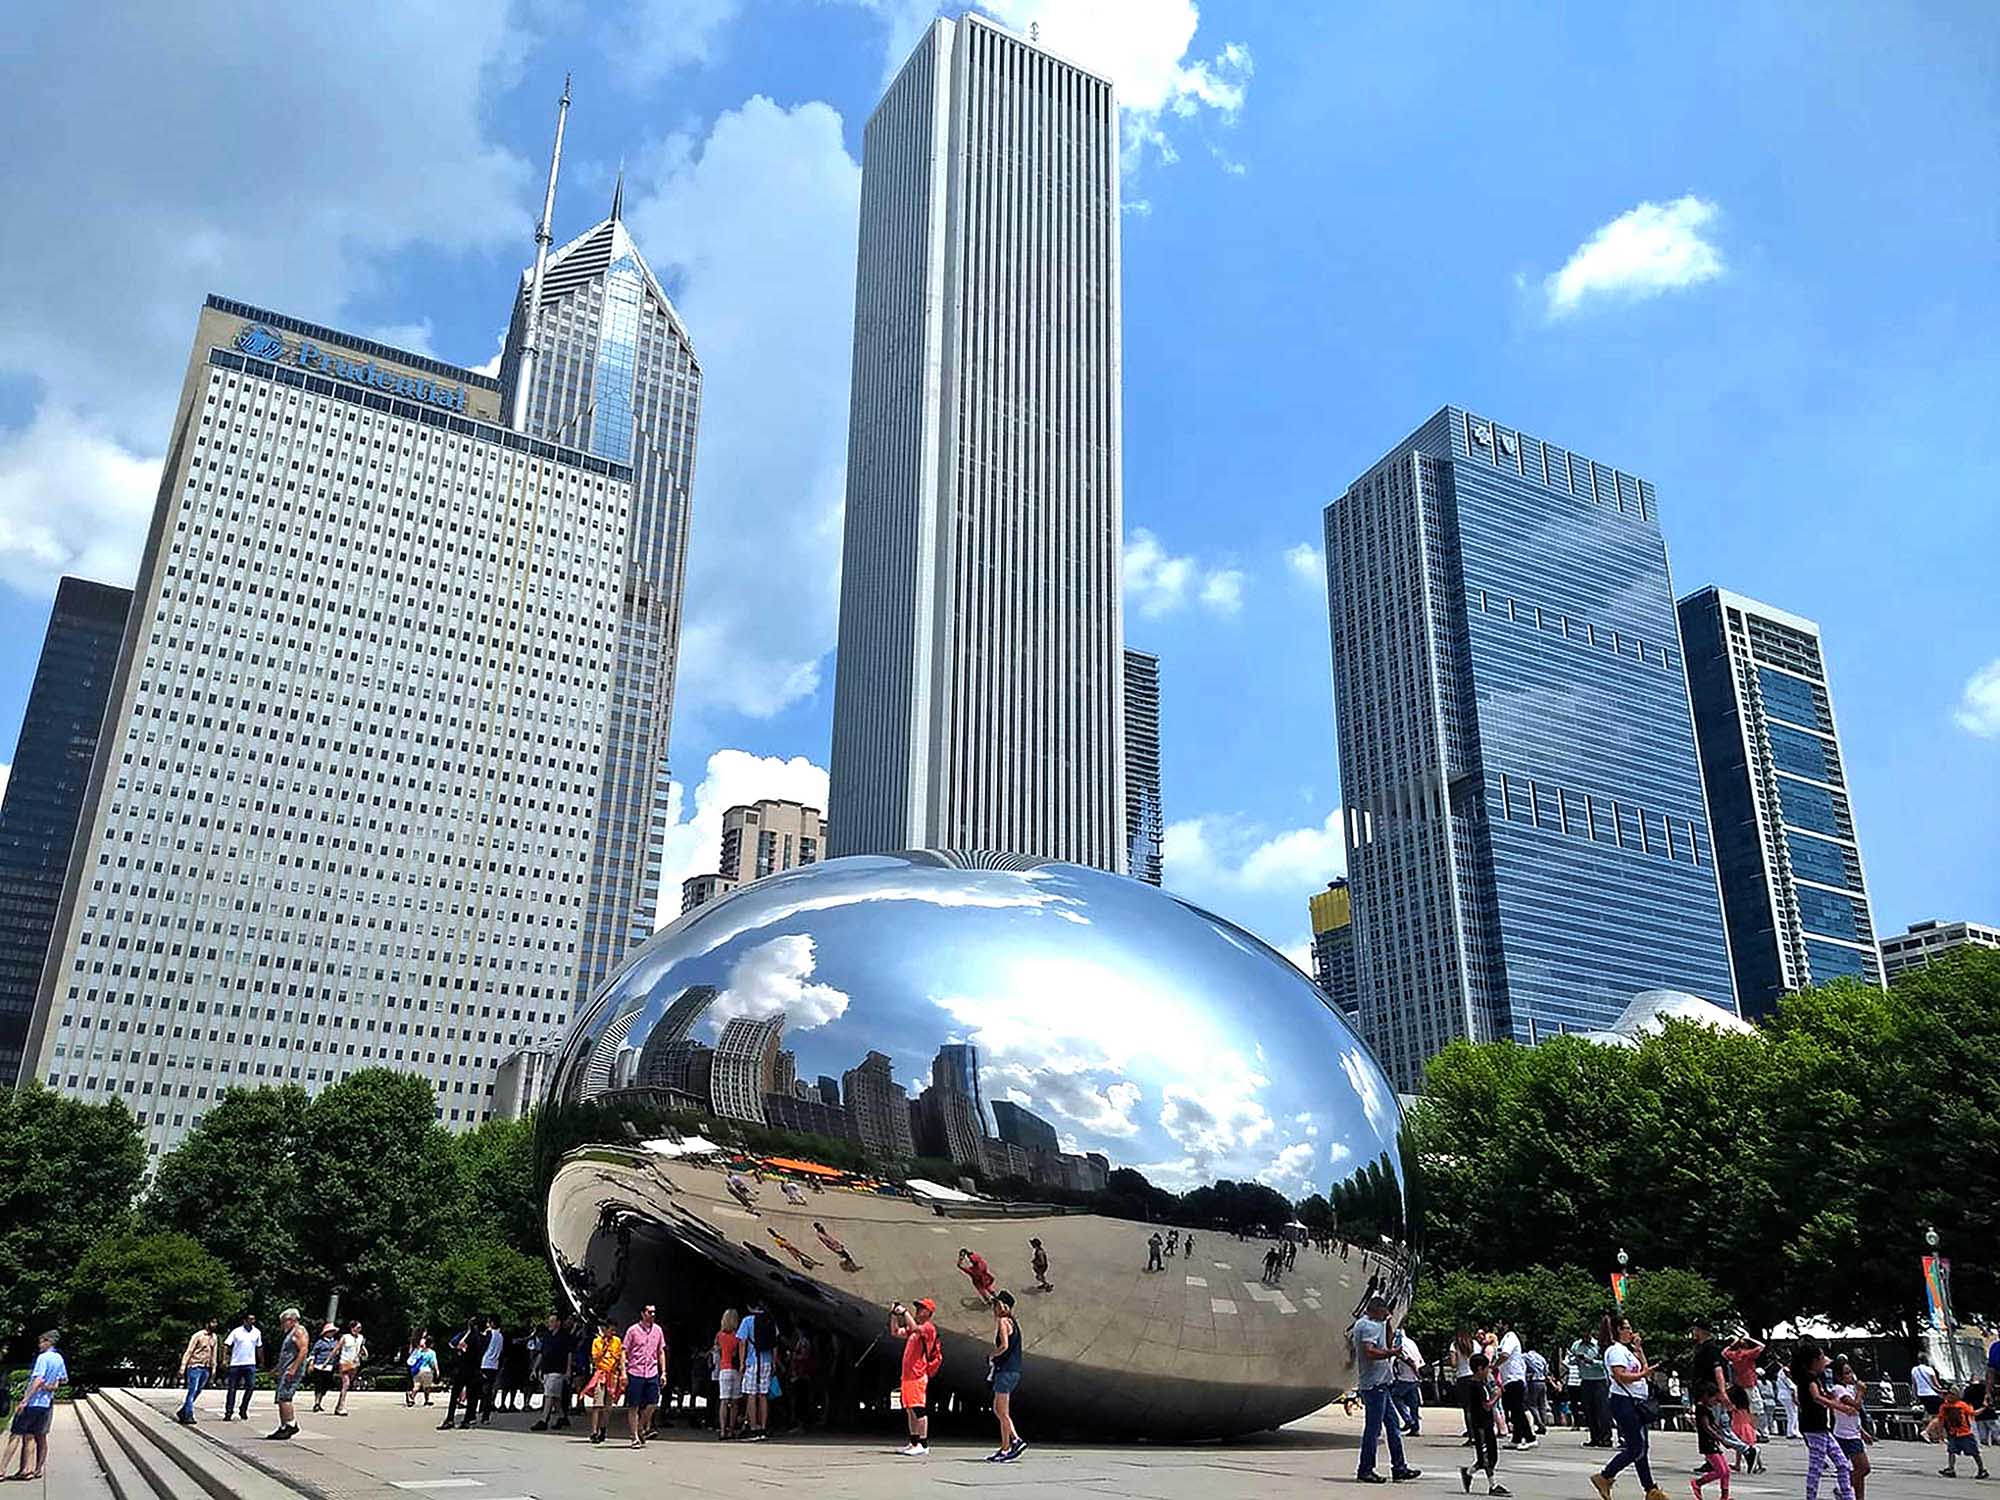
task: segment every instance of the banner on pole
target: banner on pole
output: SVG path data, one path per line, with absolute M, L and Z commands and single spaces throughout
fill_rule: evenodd
M 1610 1273 L 1610 1283 L 1617 1306 L 1622 1309 L 1625 1304 L 1625 1297 L 1627 1273 L 1621 1270 Z
M 1951 1329 L 1950 1296 L 1950 1262 L 1948 1257 L 1927 1253 L 1922 1260 L 1925 1294 L 1930 1326 L 1943 1332 Z

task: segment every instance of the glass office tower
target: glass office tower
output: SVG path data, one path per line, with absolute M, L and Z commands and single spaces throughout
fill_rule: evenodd
M 574 998 L 580 1003 L 656 925 L 670 786 L 668 757 L 702 376 L 693 345 L 679 315 L 626 229 L 618 197 L 609 216 L 552 253 L 547 266 L 526 425 L 529 434 L 632 467 L 635 501 L 621 596 L 617 675 L 584 919 L 584 945 Z M 532 275 L 524 272 L 501 362 L 502 411 L 511 410 L 522 365 Z
M 1785 992 L 1851 974 L 1880 984 L 1882 973 L 1817 624 L 1745 597 L 1712 586 L 1682 599 L 1678 608 L 1708 800 L 1714 820 L 1716 853 L 1739 999 L 1746 1014 L 1764 1015 Z
M 1608 1028 L 1637 991 L 1672 987 L 1736 1008 L 1664 543 L 1650 483 L 1449 406 L 1379 461 L 1324 512 L 1347 866 L 1353 881 L 1357 1000 L 1363 1032 L 1398 1088 L 1417 1088 L 1425 1060 L 1454 1038 L 1535 1040 L 1560 1031 Z
M 1127 647 L 1124 651 L 1124 670 L 1127 870 L 1130 875 L 1157 886 L 1163 883 L 1164 816 L 1161 790 L 1160 681 L 1159 656 Z
M 60 580 L 0 809 L 0 1089 L 15 1083 L 47 953 L 132 600 L 131 590 L 66 576 Z

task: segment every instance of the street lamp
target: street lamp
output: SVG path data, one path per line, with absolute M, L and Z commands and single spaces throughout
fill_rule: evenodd
M 1927 1225 L 1925 1229 L 1924 1238 L 1927 1247 L 1934 1252 L 1937 1248 L 1940 1242 L 1939 1236 L 1934 1226 Z
M 1622 1246 L 1617 1253 L 1617 1260 L 1622 1272 L 1629 1262 L 1629 1257 L 1627 1252 Z

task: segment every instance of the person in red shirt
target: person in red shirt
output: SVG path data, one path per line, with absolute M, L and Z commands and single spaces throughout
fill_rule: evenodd
M 983 1257 L 967 1248 L 961 1248 L 958 1254 L 958 1267 L 971 1281 L 983 1304 L 990 1305 L 995 1285 L 995 1279 Z
M 1937 1419 L 1945 1440 L 1947 1453 L 1946 1466 L 1937 1472 L 1946 1477 L 1956 1477 L 1956 1461 L 1962 1455 L 1971 1457 L 1976 1465 L 1976 1477 L 1983 1480 L 1989 1477 L 1974 1430 L 1974 1408 L 1955 1391 L 1946 1386 Z
M 899 1456 L 923 1456 L 927 1454 L 928 1417 L 927 1400 L 928 1382 L 942 1366 L 941 1338 L 933 1322 L 935 1303 L 931 1298 L 919 1298 L 909 1310 L 900 1301 L 892 1307 L 889 1322 L 890 1335 L 905 1338 L 900 1393 L 910 1435 L 910 1443 L 899 1451 Z

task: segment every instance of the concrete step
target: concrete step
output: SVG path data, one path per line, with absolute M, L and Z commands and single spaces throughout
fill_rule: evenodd
M 115 1500 L 157 1500 L 148 1483 L 88 1409 L 88 1401 L 74 1400 L 60 1408 L 63 1416 L 75 1426 L 98 1470 L 95 1485 L 63 1486 L 65 1496 L 70 1500 L 85 1493 L 101 1495 L 107 1493 Z
M 157 1500 L 297 1500 L 302 1492 L 263 1469 L 247 1463 L 224 1444 L 202 1433 L 199 1428 L 188 1428 L 132 1391 L 116 1389 L 96 1392 L 90 1401 L 101 1403 L 114 1437 L 132 1453 L 134 1441 L 142 1447 L 134 1459 L 155 1483 Z
M 97 1391 L 85 1398 L 83 1404 L 97 1431 L 106 1437 L 143 1481 L 144 1493 L 138 1500 L 210 1500 L 208 1493 L 194 1482 L 144 1438 L 133 1423 L 110 1398 L 107 1392 Z

